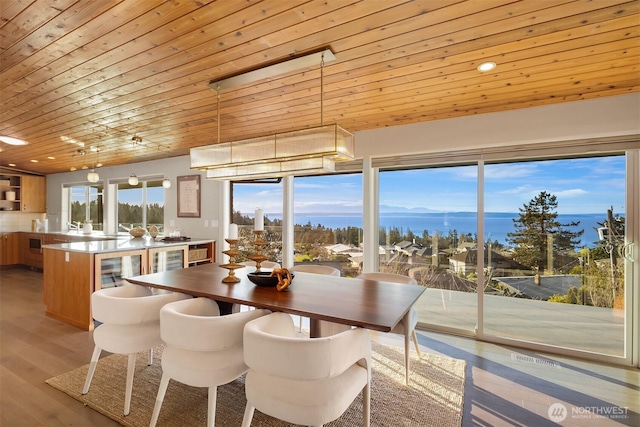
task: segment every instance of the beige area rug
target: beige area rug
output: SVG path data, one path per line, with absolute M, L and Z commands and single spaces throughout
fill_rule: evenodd
M 460 426 L 462 419 L 463 396 L 465 377 L 465 361 L 424 353 L 420 361 L 412 350 L 411 375 L 411 386 L 404 385 L 403 350 L 373 342 L 373 359 L 371 409 L 371 425 L 383 427 L 392 426 Z M 151 416 L 161 376 L 160 351 L 156 351 L 153 366 L 146 366 L 146 354 L 142 353 L 137 357 L 130 416 L 123 416 L 126 369 L 126 356 L 112 355 L 99 360 L 89 393 L 83 397 L 81 393 L 87 371 L 88 365 L 47 380 L 48 384 L 64 392 L 90 407 L 125 426 L 148 426 Z M 187 386 L 172 380 L 169 385 L 160 414 L 158 426 L 206 426 L 207 389 Z M 246 401 L 244 393 L 244 376 L 218 389 L 216 426 L 241 426 Z M 361 395 L 341 417 L 327 426 L 360 426 L 362 422 Z M 291 425 L 256 411 L 252 423 L 252 427 Z

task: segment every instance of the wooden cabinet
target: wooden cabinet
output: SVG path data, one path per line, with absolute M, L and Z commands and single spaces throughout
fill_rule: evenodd
M 55 250 L 44 248 L 43 288 L 46 315 L 53 318 L 85 330 L 93 330 L 93 320 L 91 315 L 90 298 L 93 291 L 93 284 L 92 275 L 93 271 L 94 255 L 90 253 L 73 252 L 60 250 Z
M 21 212 L 46 212 L 46 178 L 42 176 L 23 175 L 21 178 Z
M 21 203 L 20 205 L 21 195 L 21 175 L 0 174 L 0 208 L 4 211 L 20 211 Z
M 38 213 L 42 213 L 46 212 L 46 178 L 42 176 L 30 175 L 10 174 L 0 173 L 0 209 L 10 211 Z
M 9 232 L 0 234 L 0 265 L 5 266 L 18 264 L 20 262 L 19 239 L 19 233 L 15 232 Z

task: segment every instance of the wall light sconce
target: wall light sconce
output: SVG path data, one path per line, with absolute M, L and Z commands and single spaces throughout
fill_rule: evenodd
M 137 186 L 139 182 L 138 178 L 135 173 L 132 173 L 128 179 L 128 184 L 132 186 Z
M 168 179 L 170 178 L 165 177 L 162 182 L 162 186 L 166 189 L 170 188 L 171 186 L 172 185 L 170 180 Z

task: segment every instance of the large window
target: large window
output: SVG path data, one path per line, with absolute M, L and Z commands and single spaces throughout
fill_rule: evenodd
M 77 185 L 69 187 L 69 220 L 67 226 L 68 229 L 82 228 L 84 223 L 91 223 L 94 230 L 103 230 L 103 223 L 104 219 L 103 212 L 103 187 L 100 183 L 95 185 Z
M 118 191 L 117 192 L 118 205 L 117 216 L 118 232 L 127 232 L 132 228 L 138 227 L 147 228 L 153 225 L 157 227 L 160 232 L 163 232 L 164 222 L 164 188 L 162 185 L 162 179 L 155 179 L 153 180 L 140 180 L 138 186 L 132 186 L 125 182 L 117 184 Z
M 251 242 L 255 240 L 254 227 L 255 213 L 256 209 L 262 209 L 264 216 L 264 232 L 262 238 L 270 243 L 262 249 L 262 253 L 271 261 L 282 263 L 282 249 L 283 185 L 281 180 L 266 180 L 262 181 L 232 182 L 231 199 L 232 213 L 231 222 L 238 224 L 238 249 L 243 253 L 235 260 L 239 262 L 247 261 L 247 256 L 256 252 L 256 247 Z
M 342 276 L 355 277 L 362 271 L 362 225 L 362 173 L 352 174 L 326 175 L 294 178 L 294 264 L 304 263 L 329 265 L 340 270 Z

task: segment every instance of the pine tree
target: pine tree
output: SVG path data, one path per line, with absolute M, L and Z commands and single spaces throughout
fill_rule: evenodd
M 575 227 L 579 225 L 579 220 L 566 224 L 561 224 L 557 219 L 558 215 L 556 211 L 558 204 L 556 196 L 543 191 L 520 209 L 520 217 L 513 220 L 515 231 L 507 233 L 507 239 L 514 247 L 514 258 L 524 265 L 532 267 L 538 276 L 544 269 L 552 270 L 554 266 L 548 266 L 548 245 L 551 241 L 553 253 L 560 253 L 575 250 L 579 242 L 579 238 L 585 231 L 572 232 L 565 227 Z

